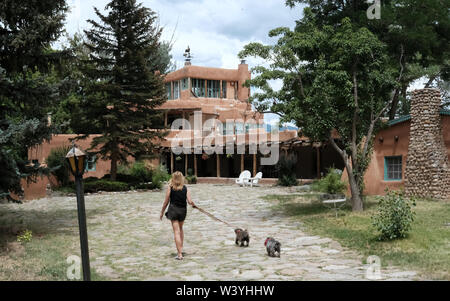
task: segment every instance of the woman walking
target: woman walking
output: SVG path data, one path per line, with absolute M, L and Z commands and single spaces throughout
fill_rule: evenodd
M 183 226 L 187 211 L 187 203 L 195 208 L 195 204 L 191 200 L 190 192 L 184 184 L 185 180 L 183 174 L 178 171 L 173 174 L 168 186 L 160 216 L 160 220 L 162 220 L 165 210 L 169 204 L 169 207 L 165 215 L 171 221 L 174 234 L 174 238 L 178 254 L 176 258 L 178 260 L 183 260 L 183 255 L 182 253 L 184 237 Z

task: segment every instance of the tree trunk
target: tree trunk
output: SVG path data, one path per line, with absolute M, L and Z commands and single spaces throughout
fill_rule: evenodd
M 336 151 L 340 154 L 344 162 L 346 168 L 349 181 L 350 189 L 351 193 L 352 211 L 363 211 L 363 204 L 360 191 L 359 186 L 354 174 L 353 175 L 353 170 L 349 163 L 348 158 L 348 156 L 345 151 L 342 150 L 336 143 L 332 137 L 330 137 L 329 142 L 330 140 L 331 144 Z
M 399 101 L 399 89 L 396 89 L 394 93 L 395 93 L 393 99 L 389 113 L 389 120 L 391 120 L 395 119 L 395 116 L 396 114 Z
M 351 167 L 346 164 L 346 166 L 349 182 L 351 194 L 352 210 L 353 211 L 363 211 L 363 204 L 360 191 L 359 186 L 356 180 Z
M 117 156 L 114 154 L 112 154 L 111 159 L 111 167 L 110 172 L 111 180 L 114 181 L 116 180 L 117 172 Z

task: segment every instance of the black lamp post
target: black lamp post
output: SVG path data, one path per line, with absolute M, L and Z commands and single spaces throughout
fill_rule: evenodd
M 71 171 L 75 178 L 77 200 L 78 216 L 80 239 L 82 264 L 83 276 L 84 281 L 90 281 L 90 269 L 89 256 L 88 241 L 86 220 L 85 207 L 84 195 L 82 179 L 84 173 L 86 160 L 86 154 L 74 145 L 73 145 L 72 149 L 67 153 L 66 158 L 69 164 Z

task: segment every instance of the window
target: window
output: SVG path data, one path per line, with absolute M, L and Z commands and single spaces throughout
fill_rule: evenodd
M 227 98 L 227 81 L 222 81 L 222 98 Z
M 188 89 L 189 87 L 189 79 L 187 78 L 185 78 L 181 80 L 181 90 L 183 90 L 183 91 Z
M 87 160 L 86 165 L 85 171 L 96 171 L 96 156 L 94 155 L 92 156 L 88 156 Z
M 220 81 L 216 80 L 209 80 L 207 81 L 207 85 L 208 97 L 211 98 L 219 98 L 220 90 Z
M 205 80 L 203 79 L 198 79 L 193 78 L 191 81 L 192 92 L 194 93 L 196 97 L 205 97 Z
M 222 124 L 223 130 L 223 135 L 233 135 L 234 133 L 234 123 L 232 122 L 227 122 L 229 123 L 224 123 Z
M 170 100 L 172 99 L 171 84 L 172 83 L 166 83 L 166 87 L 167 99 Z
M 244 134 L 244 124 L 242 123 L 238 123 L 234 124 L 236 125 L 236 134 Z
M 394 157 L 385 157 L 385 162 L 384 179 L 387 181 L 398 181 L 402 180 L 402 157 L 400 156 L 396 156 Z
M 174 91 L 173 93 L 174 95 L 173 99 L 179 99 L 180 97 L 179 82 L 180 81 L 175 81 L 174 83 L 173 81 L 173 86 Z

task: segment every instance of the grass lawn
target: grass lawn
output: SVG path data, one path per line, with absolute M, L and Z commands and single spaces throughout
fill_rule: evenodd
M 366 258 L 371 255 L 376 255 L 380 257 L 382 266 L 395 265 L 403 268 L 417 271 L 422 278 L 429 279 L 450 280 L 450 203 L 426 200 L 419 201 L 413 209 L 416 214 L 411 230 L 407 238 L 390 241 L 379 241 L 377 232 L 371 224 L 371 216 L 376 212 L 377 202 L 376 197 L 368 197 L 365 202 L 365 211 L 361 213 L 353 213 L 350 206 L 346 205 L 340 211 L 339 217 L 335 218 L 335 213 L 321 204 L 316 194 L 296 194 L 292 195 L 270 195 L 265 197 L 274 203 L 273 210 L 289 216 L 304 223 L 308 232 L 318 235 L 329 237 L 338 241 L 344 246 L 358 251 Z

